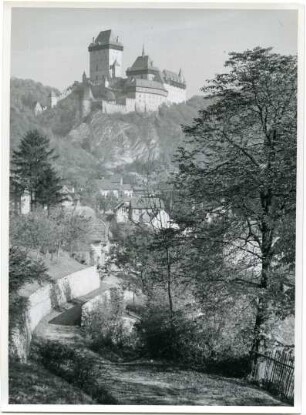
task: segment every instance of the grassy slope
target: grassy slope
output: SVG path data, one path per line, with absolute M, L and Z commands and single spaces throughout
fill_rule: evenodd
M 64 380 L 54 375 L 36 363 L 30 361 L 26 364 L 24 364 L 15 362 L 10 364 L 9 377 L 9 403 L 12 404 L 94 404 L 95 402 L 81 390 L 71 385 Z

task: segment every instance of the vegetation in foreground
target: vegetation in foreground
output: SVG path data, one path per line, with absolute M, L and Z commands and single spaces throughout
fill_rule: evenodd
M 91 397 L 87 395 L 80 389 L 73 386 L 62 378 L 53 374 L 35 361 L 30 360 L 26 363 L 22 363 L 15 361 L 10 361 L 9 376 L 9 404 L 72 404 L 76 405 L 81 404 L 94 404 L 95 402 Z
M 85 346 L 81 344 L 70 346 L 59 343 L 48 342 L 37 345 L 41 363 L 52 373 L 62 377 L 73 385 L 78 387 L 94 398 L 97 403 L 104 404 L 143 405 L 227 405 L 282 406 L 281 402 L 258 388 L 249 385 L 243 380 L 219 376 L 196 371 L 186 367 L 181 367 L 172 363 L 143 358 L 129 362 L 113 362 L 98 354 L 92 352 Z

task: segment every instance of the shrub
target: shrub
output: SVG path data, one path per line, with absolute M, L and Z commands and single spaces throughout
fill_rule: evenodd
M 88 310 L 86 315 L 83 310 L 82 325 L 83 333 L 87 340 L 91 349 L 108 357 L 112 360 L 117 360 L 122 356 L 131 355 L 132 351 L 136 349 L 137 340 L 133 328 L 129 327 L 124 317 L 125 306 L 122 289 L 112 288 L 108 291 L 109 297 L 106 294 L 96 300 Z
M 249 356 L 242 353 L 238 353 L 236 349 L 232 348 L 220 337 L 219 333 L 198 319 L 192 319 L 181 312 L 176 312 L 171 320 L 168 313 L 164 310 L 160 309 L 153 309 L 148 312 L 137 325 L 137 331 L 140 339 L 142 355 L 146 354 L 153 358 L 170 360 L 190 366 L 208 372 L 221 374 L 226 376 L 241 377 L 247 375 L 250 370 L 250 361 Z
M 227 356 L 217 356 L 216 358 L 212 359 L 206 361 L 205 371 L 209 373 L 214 373 L 230 377 L 246 377 L 251 371 L 251 360 L 249 355 L 240 356 L 238 357 L 229 355 Z

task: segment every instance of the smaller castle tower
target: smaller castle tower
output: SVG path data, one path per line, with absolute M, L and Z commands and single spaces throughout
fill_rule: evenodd
M 58 102 L 58 98 L 55 92 L 52 90 L 49 96 L 49 99 L 51 108 L 55 107 L 56 106 Z
M 87 82 L 87 78 L 85 70 L 84 71 L 82 77 L 82 82 L 85 83 Z

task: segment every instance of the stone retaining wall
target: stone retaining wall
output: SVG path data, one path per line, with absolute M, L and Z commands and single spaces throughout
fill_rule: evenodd
M 52 309 L 60 306 L 73 299 L 87 294 L 99 288 L 100 286 L 100 278 L 95 266 L 78 271 L 59 279 L 52 283 L 43 286 L 28 296 L 28 307 L 25 318 L 26 323 L 21 327 L 14 330 L 10 339 L 10 355 L 16 357 L 22 361 L 26 361 L 33 332 L 41 319 L 50 313 Z

